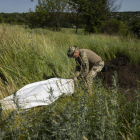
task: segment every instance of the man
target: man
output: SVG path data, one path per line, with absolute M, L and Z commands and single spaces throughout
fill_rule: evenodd
M 103 62 L 102 58 L 92 51 L 87 49 L 77 49 L 77 46 L 72 46 L 68 49 L 67 54 L 69 58 L 75 58 L 76 64 L 76 73 L 74 79 L 75 83 L 77 80 L 77 79 L 81 79 L 85 80 L 85 85 L 88 86 L 90 94 L 92 94 L 92 82 L 93 78 L 97 75 L 97 72 L 99 72 L 103 69 L 104 65 L 104 60 Z M 80 73 L 81 71 L 81 75 Z

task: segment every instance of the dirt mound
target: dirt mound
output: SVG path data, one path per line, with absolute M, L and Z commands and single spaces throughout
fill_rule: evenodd
M 124 94 L 130 100 L 132 100 L 135 94 L 135 90 L 139 87 L 140 83 L 140 66 L 132 64 L 130 64 L 128 59 L 124 57 L 119 57 L 110 61 L 106 61 L 105 63 L 105 67 L 103 69 L 100 73 L 98 73 L 97 77 L 101 78 L 103 83 L 106 87 L 111 87 L 112 85 L 112 75 L 114 75 L 114 71 L 116 71 L 118 76 L 118 80 L 117 84 L 119 85 L 119 89 L 120 93 Z

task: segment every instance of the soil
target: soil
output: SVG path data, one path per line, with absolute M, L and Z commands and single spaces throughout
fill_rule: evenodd
M 101 79 L 102 79 L 103 85 L 106 87 L 111 87 L 112 85 L 112 76 L 114 75 L 114 71 L 118 72 L 117 73 L 117 84 L 119 85 L 119 89 L 120 93 L 126 96 L 129 101 L 131 101 L 136 93 L 135 91 L 139 86 L 140 88 L 140 66 L 134 64 L 130 64 L 129 59 L 124 57 L 117 57 L 117 58 L 110 61 L 105 61 L 105 66 L 102 71 L 97 74 L 97 77 Z

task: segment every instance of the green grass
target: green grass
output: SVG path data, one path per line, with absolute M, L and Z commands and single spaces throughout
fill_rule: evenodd
M 76 30 L 75 28 L 62 28 L 60 32 L 66 34 L 75 34 Z M 77 31 L 77 35 L 88 35 L 88 32 L 84 31 L 84 29 L 78 29 Z
M 36 139 L 40 137 L 40 139 L 47 139 L 46 134 L 49 139 L 67 139 L 85 139 L 83 138 L 92 139 L 137 139 L 139 136 L 139 115 L 139 96 L 131 103 L 127 103 L 122 95 L 119 94 L 117 84 L 116 86 L 115 81 L 113 78 L 114 88 L 110 89 L 106 89 L 102 86 L 101 82 L 96 79 L 93 85 L 93 95 L 89 97 L 87 90 L 83 88 L 81 83 L 77 91 L 75 92 L 73 96 L 65 96 L 59 99 L 54 103 L 48 106 L 34 108 L 27 112 L 21 110 L 16 113 L 13 111 L 3 111 L 2 115 L 0 135 L 8 139 L 12 136 L 12 139 Z M 84 48 L 90 49 L 100 55 L 105 60 L 110 60 L 116 57 L 121 56 L 129 57 L 130 63 L 132 63 L 140 65 L 140 55 L 139 57 L 140 40 L 132 38 L 126 38 L 119 36 L 111 36 L 100 34 L 96 34 L 88 35 L 81 29 L 78 30 L 78 35 L 74 34 L 75 29 L 62 29 L 61 32 L 55 32 L 45 29 L 25 29 L 18 26 L 12 26 L 1 24 L 0 27 L 0 45 L 0 99 L 1 99 L 10 95 L 25 85 L 34 82 L 44 80 L 44 74 L 46 77 L 72 78 L 75 68 L 75 64 L 74 59 L 69 59 L 67 56 L 67 51 L 70 46 L 77 45 L 79 49 Z

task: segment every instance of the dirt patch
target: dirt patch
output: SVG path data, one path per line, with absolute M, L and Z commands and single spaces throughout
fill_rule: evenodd
M 114 75 L 114 71 L 116 71 L 118 76 L 118 80 L 117 84 L 119 85 L 119 89 L 120 93 L 124 94 L 128 99 L 128 100 L 132 100 L 135 94 L 135 90 L 139 87 L 140 87 L 140 66 L 132 64 L 129 63 L 129 59 L 128 59 L 124 57 L 119 57 L 110 61 L 106 61 L 105 63 L 105 67 L 104 68 L 101 72 L 97 74 L 97 77 L 101 78 L 103 83 L 106 87 L 111 87 L 112 85 L 112 75 Z

